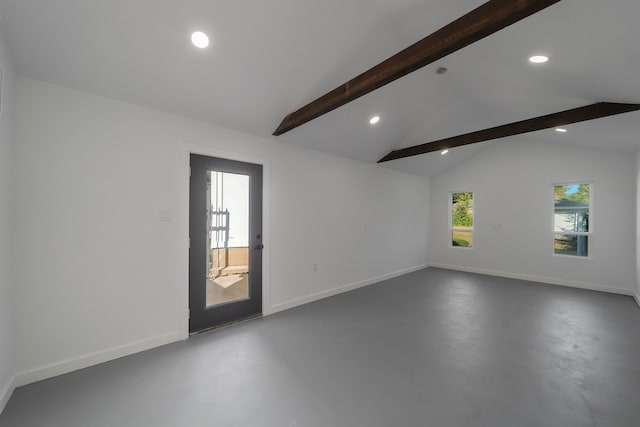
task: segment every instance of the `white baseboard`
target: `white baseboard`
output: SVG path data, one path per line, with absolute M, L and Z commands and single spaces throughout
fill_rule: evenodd
M 492 276 L 502 277 L 535 282 L 562 286 L 590 290 L 605 292 L 629 296 L 633 296 L 634 292 L 627 289 L 609 287 L 603 285 L 585 282 L 572 281 L 541 276 L 521 274 L 485 269 L 444 264 L 431 263 L 430 267 L 467 272 L 475 273 Z
M 634 293 L 634 298 L 639 307 L 640 307 L 640 295 L 636 293 L 635 295 Z
M 15 386 L 18 387 L 95 365 L 113 360 L 133 354 L 182 340 L 180 332 L 176 331 L 168 334 L 143 340 L 136 342 L 115 347 L 48 365 L 26 371 L 20 372 L 16 375 Z
M 2 413 L 12 394 L 15 389 L 15 377 L 11 377 L 4 384 L 0 385 L 0 414 Z
M 285 302 L 271 306 L 269 311 L 264 314 L 271 314 L 305 304 L 333 296 L 363 287 L 386 280 L 427 268 L 429 266 L 425 264 L 405 269 L 380 276 L 352 283 L 302 297 L 289 300 Z

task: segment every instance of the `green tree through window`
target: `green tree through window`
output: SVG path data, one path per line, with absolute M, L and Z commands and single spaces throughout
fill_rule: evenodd
M 590 184 L 570 184 L 566 185 L 560 185 L 554 186 L 554 194 L 556 202 L 562 199 L 574 201 L 589 204 L 590 200 Z
M 463 247 L 473 247 L 473 228 L 474 224 L 473 215 L 473 192 L 451 193 L 451 225 L 450 225 L 452 240 L 452 246 Z

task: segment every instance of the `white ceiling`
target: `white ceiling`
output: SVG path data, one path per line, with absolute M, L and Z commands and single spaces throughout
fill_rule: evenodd
M 269 138 L 284 116 L 482 4 L 485 0 L 96 0 L 0 0 L 3 32 L 19 74 L 30 77 L 131 102 Z M 640 103 L 640 25 L 640 0 L 563 0 L 533 16 L 284 135 L 274 139 L 372 163 L 394 149 L 602 101 Z M 568 126 L 569 133 L 561 135 L 551 131 L 536 132 L 535 137 L 547 142 L 632 152 L 640 146 L 640 112 Z M 446 157 L 436 153 L 385 163 L 392 168 L 431 177 L 488 144 L 453 149 Z M 211 36 L 214 47 L 198 51 L 188 40 L 194 30 L 203 30 Z M 533 53 L 546 53 L 552 59 L 543 66 L 531 66 L 526 60 Z M 381 122 L 372 128 L 367 121 L 374 113 L 382 116 Z M 439 65 L 449 68 L 448 74 L 435 75 Z

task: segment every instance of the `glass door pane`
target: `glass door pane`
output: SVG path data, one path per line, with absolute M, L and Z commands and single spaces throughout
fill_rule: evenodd
M 250 254 L 249 189 L 249 176 L 240 174 L 215 171 L 209 171 L 207 175 L 207 202 L 208 210 L 207 221 L 207 251 L 206 304 L 207 308 L 250 298 L 249 288 Z

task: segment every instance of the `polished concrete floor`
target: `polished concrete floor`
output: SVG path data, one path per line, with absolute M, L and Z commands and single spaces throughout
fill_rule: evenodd
M 243 426 L 402 427 L 528 427 L 640 426 L 640 308 L 628 297 L 437 269 L 427 269 L 342 295 L 209 333 L 188 340 L 17 389 L 0 419 L 0 426 L 22 427 L 191 426 L 239 427 Z

